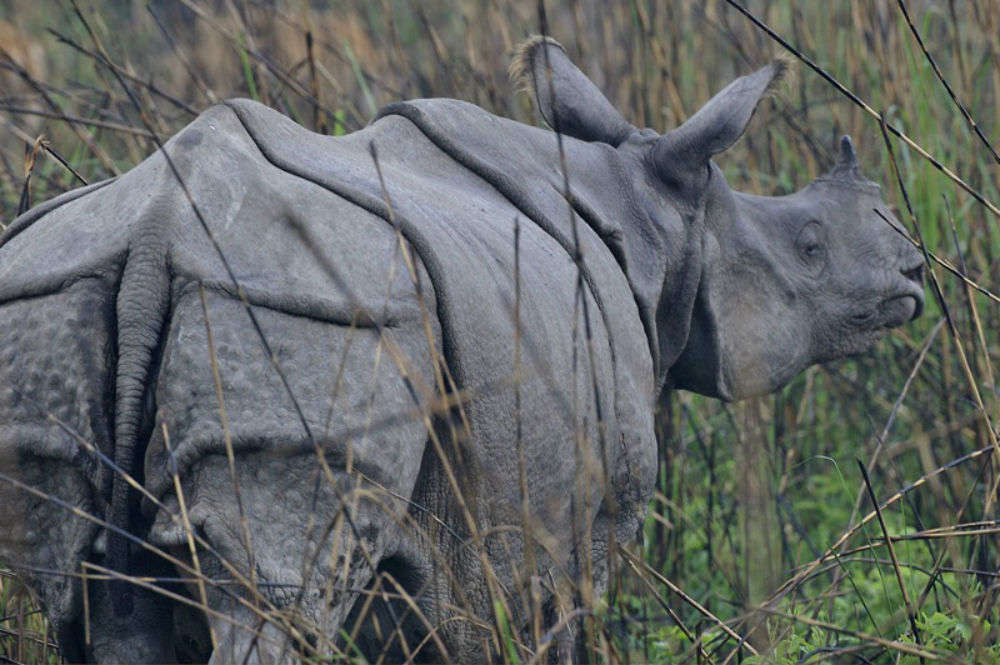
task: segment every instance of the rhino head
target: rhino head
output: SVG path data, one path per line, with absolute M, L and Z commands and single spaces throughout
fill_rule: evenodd
M 808 365 L 862 353 L 890 328 L 916 318 L 923 308 L 923 261 L 882 198 L 879 186 L 862 176 L 850 137 L 841 139 L 838 161 L 831 170 L 792 195 L 772 197 L 735 192 L 711 158 L 732 146 L 743 134 L 759 102 L 782 76 L 786 65 L 779 61 L 730 83 L 684 123 L 665 134 L 633 127 L 571 61 L 557 42 L 536 38 L 524 45 L 512 70 L 530 80 L 542 115 L 558 132 L 585 141 L 607 143 L 620 154 L 639 195 L 661 211 L 656 217 L 668 227 L 679 218 L 683 237 L 667 228 L 668 244 L 688 243 L 695 265 L 687 279 L 666 269 L 657 312 L 687 316 L 681 325 L 657 315 L 658 327 L 674 339 L 659 341 L 663 380 L 668 384 L 730 401 L 777 390 Z M 692 292 L 686 313 L 676 306 L 686 291 Z

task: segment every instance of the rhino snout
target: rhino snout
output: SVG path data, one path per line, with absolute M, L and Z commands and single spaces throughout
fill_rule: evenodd
M 906 268 L 901 268 L 900 271 L 905 280 L 908 293 L 901 297 L 907 298 L 908 297 L 913 299 L 913 314 L 906 320 L 913 320 L 920 316 L 923 310 L 925 297 L 924 290 L 924 263 L 921 256 L 919 261 Z
M 900 271 L 904 277 L 916 283 L 922 288 L 924 280 L 924 264 L 922 258 L 917 264 L 909 268 L 901 268 Z
M 894 280 L 893 291 L 883 302 L 882 309 L 886 318 L 887 327 L 894 327 L 903 324 L 920 316 L 924 307 L 924 266 L 922 261 L 918 264 L 914 264 L 908 267 L 900 267 L 898 276 Z

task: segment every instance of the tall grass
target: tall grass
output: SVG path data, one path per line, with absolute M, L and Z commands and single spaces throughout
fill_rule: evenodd
M 811 368 L 775 395 L 730 405 L 685 393 L 673 393 L 657 414 L 661 439 L 659 479 L 640 547 L 622 553 L 611 595 L 588 624 L 590 658 L 616 661 L 915 662 L 924 657 L 999 663 L 997 484 L 1000 452 L 993 450 L 1000 410 L 995 377 L 1000 219 L 987 206 L 1000 204 L 1000 165 L 991 151 L 1000 147 L 1000 4 L 992 0 L 870 0 L 832 3 L 746 2 L 748 10 L 912 141 L 884 134 L 879 121 L 804 65 L 778 95 L 767 101 L 742 142 L 718 160 L 734 188 L 764 194 L 786 194 L 804 185 L 831 164 L 836 137 L 852 134 L 863 166 L 927 250 L 968 279 L 932 263 L 942 298 L 929 297 L 925 315 L 858 359 Z M 412 96 L 446 96 L 468 100 L 504 116 L 535 123 L 535 110 L 507 81 L 507 63 L 515 42 L 538 30 L 535 0 L 252 2 L 97 2 L 84 6 L 84 17 L 109 52 L 102 55 L 71 5 L 5 0 L 0 19 L 15 27 L 0 44 L 0 220 L 7 224 L 19 208 L 128 169 L 155 149 L 149 132 L 168 137 L 215 100 L 237 95 L 258 98 L 314 129 L 334 134 L 361 128 L 381 104 Z M 575 0 L 548 6 L 550 32 L 633 123 L 665 131 L 683 120 L 728 80 L 787 52 L 724 0 L 671 2 Z M 0 569 L 0 659 L 37 663 L 53 657 L 39 615 L 30 609 L 14 575 Z M 499 599 L 495 616 L 496 658 L 529 661 L 541 646 L 516 634 Z M 115 80 L 126 79 L 142 105 L 142 118 Z M 955 183 L 957 177 L 989 204 L 985 205 Z M 874 515 L 870 495 L 887 505 Z M 955 174 L 942 172 L 921 150 Z M 871 476 L 866 486 L 858 460 Z

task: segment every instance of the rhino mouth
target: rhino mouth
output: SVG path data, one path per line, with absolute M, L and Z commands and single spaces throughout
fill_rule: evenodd
M 924 307 L 924 263 L 920 259 L 912 268 L 901 270 L 901 274 L 906 281 L 903 294 L 895 297 L 895 299 L 904 299 L 908 298 L 912 299 L 912 314 L 904 323 L 918 318 L 922 314 Z
M 898 327 L 919 317 L 923 312 L 925 303 L 923 262 L 910 269 L 901 269 L 891 280 L 891 285 L 888 295 L 883 298 L 875 310 L 854 315 L 856 323 L 886 329 Z
M 924 308 L 924 296 L 922 288 L 913 284 L 883 299 L 876 305 L 857 310 L 850 315 L 850 319 L 853 325 L 862 330 L 883 333 L 889 329 L 901 326 L 910 321 L 920 316 Z
M 892 296 L 883 302 L 881 309 L 885 317 L 884 327 L 888 328 L 900 326 L 919 317 L 922 313 L 924 308 L 924 295 L 923 290 L 915 286 L 906 292 Z

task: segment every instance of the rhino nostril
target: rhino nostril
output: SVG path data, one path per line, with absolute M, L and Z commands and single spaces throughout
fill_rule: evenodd
M 901 273 L 908 279 L 922 286 L 924 278 L 924 266 L 922 262 L 914 267 L 907 269 L 901 269 Z

